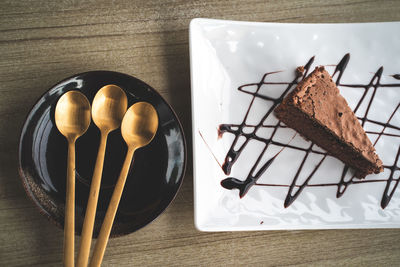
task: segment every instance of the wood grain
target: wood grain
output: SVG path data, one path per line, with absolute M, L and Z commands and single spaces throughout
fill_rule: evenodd
M 191 155 L 190 102 L 190 86 L 188 44 L 188 24 L 192 18 L 201 17 L 256 21 L 283 22 L 344 22 L 391 21 L 400 20 L 400 1 L 365 1 L 359 0 L 337 1 L 266 1 L 212 0 L 200 1 L 168 0 L 164 1 L 94 0 L 81 1 L 73 0 L 26 0 L 22 1 L 4 0 L 0 2 L 0 148 L 0 266 L 58 266 L 62 264 L 62 244 L 63 232 L 52 225 L 41 215 L 24 193 L 17 171 L 17 152 L 19 133 L 25 117 L 36 100 L 54 83 L 75 73 L 99 69 L 119 71 L 133 75 L 147 82 L 159 91 L 176 110 L 184 126 Z M 110 240 L 105 256 L 103 266 L 184 265 L 263 265 L 356 265 L 387 266 L 400 264 L 399 230 L 359 230 L 236 232 L 210 233 L 198 232 L 193 225 L 193 201 L 192 160 L 190 156 L 184 183 L 172 205 L 153 223 L 134 234 Z

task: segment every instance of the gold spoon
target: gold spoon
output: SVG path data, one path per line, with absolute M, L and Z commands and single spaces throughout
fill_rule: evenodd
M 92 103 L 92 118 L 97 127 L 100 129 L 101 135 L 99 147 L 91 184 L 90 192 L 81 236 L 80 249 L 78 253 L 77 264 L 78 267 L 85 267 L 87 266 L 90 249 L 98 199 L 102 175 L 107 138 L 109 133 L 119 127 L 127 108 L 127 99 L 126 95 L 122 89 L 115 85 L 106 85 L 97 92 Z
M 123 190 L 127 176 L 132 160 L 135 151 L 139 148 L 148 145 L 155 136 L 158 126 L 158 119 L 157 112 L 151 104 L 144 102 L 138 102 L 130 107 L 127 111 L 123 119 L 121 126 L 121 130 L 122 136 L 128 147 L 128 149 L 124 163 L 117 182 L 108 208 L 96 243 L 91 261 L 89 266 L 100 266 L 102 261 L 113 223 Z
M 75 143 L 76 139 L 85 133 L 89 126 L 91 121 L 90 104 L 87 98 L 83 94 L 78 91 L 68 91 L 58 100 L 55 111 L 55 122 L 58 129 L 68 140 L 67 180 L 66 191 L 65 217 L 64 228 L 64 265 L 68 267 L 74 266 L 74 243 L 75 197 Z

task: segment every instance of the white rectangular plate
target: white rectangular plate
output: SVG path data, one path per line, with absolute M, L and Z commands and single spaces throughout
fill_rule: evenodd
M 400 102 L 400 23 L 324 24 L 286 24 L 241 22 L 205 19 L 194 19 L 190 25 L 190 42 L 194 161 L 195 225 L 199 230 L 212 231 L 292 229 L 365 228 L 391 228 L 400 226 L 400 190 L 397 186 L 399 177 L 400 112 L 397 108 Z M 286 127 L 276 119 L 273 110 L 285 94 L 294 88 L 301 77 L 296 80 L 295 69 L 308 63 L 310 73 L 317 65 L 324 65 L 331 75 L 336 71 L 333 79 L 338 82 L 341 93 L 359 118 L 385 166 L 384 172 L 377 175 L 369 175 L 363 181 L 353 177 L 352 169 L 348 170 L 342 162 L 328 155 L 321 149 L 305 140 L 293 130 Z M 247 194 L 240 198 L 238 189 L 227 189 L 222 186 L 243 188 L 249 185 Z M 223 168 L 229 160 L 234 161 L 230 173 L 224 173 Z

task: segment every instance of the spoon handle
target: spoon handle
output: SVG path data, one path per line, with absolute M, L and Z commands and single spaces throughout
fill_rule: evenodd
M 74 267 L 74 241 L 75 203 L 75 140 L 70 140 L 68 143 L 68 153 L 67 170 L 66 193 L 65 215 L 64 228 L 64 266 L 69 267 Z
M 135 149 L 127 147 L 128 149 L 124 163 L 117 182 L 111 199 L 99 234 L 89 266 L 93 267 L 96 266 L 96 267 L 101 265 L 104 254 L 109 237 L 121 197 L 124 187 L 127 176 L 132 160 Z
M 88 263 L 88 258 L 89 256 L 95 218 L 102 175 L 103 169 L 105 152 L 107 140 L 108 133 L 102 131 L 96 162 L 92 179 L 90 191 L 82 232 L 80 245 L 80 249 L 78 253 L 77 263 L 77 267 L 86 267 Z

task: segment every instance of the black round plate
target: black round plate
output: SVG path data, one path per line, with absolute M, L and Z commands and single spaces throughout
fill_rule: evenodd
M 54 122 L 54 112 L 57 101 L 61 95 L 70 90 L 78 90 L 85 94 L 91 103 L 98 89 L 108 84 L 116 84 L 124 90 L 128 98 L 128 107 L 138 101 L 145 101 L 150 103 L 156 108 L 159 118 L 159 127 L 155 137 L 149 145 L 136 151 L 127 179 L 111 234 L 117 236 L 133 232 L 149 223 L 162 213 L 175 196 L 183 180 L 186 163 L 186 145 L 181 124 L 170 106 L 155 90 L 145 83 L 131 76 L 121 73 L 106 71 L 92 71 L 73 76 L 57 84 L 44 94 L 34 106 L 28 116 L 22 130 L 19 146 L 19 169 L 26 192 L 43 213 L 59 227 L 63 227 L 64 221 L 67 150 L 67 141 L 58 131 Z M 88 196 L 99 143 L 100 133 L 97 127 L 92 122 L 87 132 L 76 141 L 76 199 L 75 232 L 80 234 L 83 223 Z M 97 236 L 116 182 L 124 160 L 127 148 L 123 140 L 119 129 L 110 133 L 107 144 L 101 187 L 95 222 L 94 236 Z

